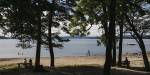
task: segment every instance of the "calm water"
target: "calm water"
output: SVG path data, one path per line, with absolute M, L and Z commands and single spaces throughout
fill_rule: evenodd
M 85 56 L 87 54 L 88 50 L 92 53 L 91 54 L 95 55 L 96 54 L 103 54 L 104 56 L 105 52 L 105 47 L 103 45 L 99 46 L 97 46 L 97 44 L 96 39 L 71 39 L 71 41 L 66 43 L 63 43 L 64 47 L 62 49 L 56 48 L 54 48 L 55 55 L 56 57 L 67 56 Z M 35 57 L 35 52 L 36 48 L 35 47 L 28 49 L 16 48 L 16 45 L 18 41 L 13 39 L 12 41 L 12 39 L 8 39 L 6 40 L 2 39 L 1 41 L 0 39 L 0 58 L 12 58 L 29 57 Z M 125 39 L 123 43 L 123 51 L 124 53 L 129 52 L 140 52 L 140 48 L 139 48 L 138 44 L 134 45 L 126 45 L 129 43 L 135 43 L 137 42 L 133 39 Z M 48 49 L 42 47 L 41 56 L 42 57 L 49 57 L 49 53 Z M 147 51 L 150 51 L 150 40 L 148 39 L 144 39 L 144 40 L 146 47 Z

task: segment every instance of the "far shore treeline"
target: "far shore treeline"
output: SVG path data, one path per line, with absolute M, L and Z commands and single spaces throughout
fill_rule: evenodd
M 64 39 L 101 39 L 101 37 L 95 36 L 86 36 L 82 37 L 78 36 L 71 37 L 73 36 L 61 36 L 63 40 Z M 10 37 L 0 36 L 0 39 L 16 39 L 18 38 Z M 132 37 L 133 36 L 127 35 L 122 38 L 124 39 L 135 39 Z M 143 39 L 150 39 L 150 35 L 145 35 L 144 34 Z M 119 39 L 119 36 L 116 36 L 116 39 Z

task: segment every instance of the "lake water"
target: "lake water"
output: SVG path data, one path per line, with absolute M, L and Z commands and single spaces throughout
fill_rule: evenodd
M 71 39 L 71 41 L 64 43 L 63 42 L 64 47 L 62 49 L 56 48 L 54 48 L 55 57 L 70 56 L 86 56 L 86 53 L 87 55 L 88 49 L 90 51 L 92 55 L 99 54 L 104 55 L 105 53 L 105 47 L 103 45 L 99 46 L 97 46 L 97 39 Z M 30 57 L 35 57 L 35 54 L 36 48 L 34 47 L 26 49 L 24 49 L 16 47 L 16 45 L 18 41 L 13 39 L 1 39 L 0 42 L 0 58 L 13 58 Z M 134 45 L 128 45 L 128 43 L 135 43 L 137 42 L 133 39 L 124 39 L 123 44 L 123 53 L 130 52 L 140 52 L 140 48 L 139 48 L 138 44 Z M 48 49 L 42 47 L 41 53 L 41 57 L 49 57 L 49 53 Z M 146 46 L 147 51 L 150 51 L 150 40 L 148 39 L 144 39 L 144 42 Z

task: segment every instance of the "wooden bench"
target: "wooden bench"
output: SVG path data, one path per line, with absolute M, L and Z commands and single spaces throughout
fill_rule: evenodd
M 129 68 L 130 66 L 130 61 L 123 61 L 122 60 L 121 65 L 126 67 Z
M 31 63 L 17 63 L 19 69 L 20 68 L 32 68 L 33 67 Z

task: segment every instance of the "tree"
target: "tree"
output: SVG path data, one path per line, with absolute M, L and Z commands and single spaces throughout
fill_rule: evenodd
M 118 59 L 118 66 L 121 66 L 122 58 L 122 49 L 123 37 L 123 22 L 122 17 L 120 21 L 119 20 L 120 33 L 119 39 L 120 37 L 119 42 L 119 46 Z
M 60 0 L 55 1 L 55 0 L 51 3 L 50 1 L 46 0 L 28 0 L 24 1 L 10 0 L 11 1 L 6 1 L 6 3 L 8 6 L 6 7 L 8 13 L 5 13 L 6 18 L 7 16 L 8 24 L 7 23 L 6 28 L 7 32 L 10 32 L 13 36 L 14 37 L 20 40 L 26 40 L 22 42 L 27 42 L 32 40 L 36 40 L 37 42 L 36 58 L 35 62 L 35 66 L 37 70 L 40 69 L 40 57 L 41 45 L 45 45 L 49 46 L 50 50 L 51 60 L 51 66 L 54 66 L 54 56 L 53 47 L 63 47 L 62 44 L 58 44 L 54 41 L 58 40 L 60 42 L 64 42 L 65 40 L 58 36 L 58 33 L 52 33 L 51 27 L 60 27 L 60 24 L 58 23 L 65 21 L 63 20 L 67 19 L 68 9 L 70 9 L 69 7 L 72 0 L 68 1 L 64 4 L 64 1 Z M 51 13 L 47 15 L 45 14 L 49 12 Z M 48 31 L 48 33 L 45 32 Z M 55 2 L 57 3 L 54 3 Z
M 115 36 L 114 38 L 115 34 L 115 13 L 111 13 L 114 12 L 115 8 L 116 2 L 112 1 L 111 0 L 111 4 L 109 4 L 110 2 L 108 1 L 100 1 L 80 0 L 77 5 L 79 6 L 76 6 L 76 10 L 75 10 L 76 12 L 74 16 L 74 17 L 71 18 L 71 22 L 70 26 L 72 31 L 70 31 L 74 33 L 72 34 L 79 35 L 88 35 L 88 32 L 85 32 L 90 28 L 86 28 L 88 27 L 88 25 L 98 24 L 102 24 L 102 28 L 103 27 L 105 31 L 105 35 L 107 39 L 106 40 L 106 59 L 104 67 L 104 73 L 105 75 L 109 75 L 110 73 L 112 58 L 112 52 Z M 107 6 L 110 5 L 110 7 Z M 109 16 L 109 18 L 106 17 Z M 109 9 L 110 11 L 107 10 Z M 109 24 L 107 23 L 110 22 Z
M 134 24 L 129 16 L 132 14 L 134 14 L 136 12 L 138 13 L 136 14 L 143 15 L 145 14 L 145 12 L 140 5 L 142 4 L 136 5 L 138 4 L 133 4 L 133 2 L 125 2 L 124 6 L 122 7 L 123 11 L 123 14 L 126 20 L 126 21 L 131 28 L 129 28 L 132 32 L 133 30 L 133 32 L 136 37 L 135 38 L 141 49 L 142 54 L 144 62 L 145 68 L 146 71 L 150 70 L 150 68 L 148 59 L 145 46 L 145 45 L 143 40 L 141 35 L 140 37 L 140 32 L 139 34 L 137 29 L 135 24 L 134 26 Z M 135 8 L 133 9 L 125 10 L 125 9 L 129 7 L 126 5 L 128 3 L 132 6 L 128 6 L 131 7 Z M 127 13 L 128 11 L 128 15 Z
M 116 26 L 115 22 L 116 18 L 115 17 L 116 11 L 115 13 L 116 7 L 116 0 L 112 0 L 110 1 L 109 14 L 110 14 L 109 17 L 109 22 L 110 20 L 109 27 L 109 34 L 108 32 L 109 36 L 108 38 L 107 36 L 108 41 L 107 45 L 108 45 L 106 48 L 106 58 L 104 66 L 104 75 L 110 75 L 111 66 L 112 62 L 111 64 L 112 61 L 111 50 L 112 52 L 115 37 L 115 24 Z
M 117 58 L 116 53 L 116 40 L 117 42 L 116 37 L 116 30 L 115 28 L 114 37 L 114 41 L 113 45 L 112 58 L 112 66 L 116 66 L 116 56 Z
M 133 31 L 137 38 L 138 43 L 141 49 L 144 62 L 145 66 L 145 70 L 148 71 L 150 70 L 149 63 L 147 56 L 146 50 L 144 42 L 142 38 L 139 34 L 138 32 L 137 34 L 137 31 L 133 24 L 131 22 L 127 15 L 126 14 L 126 18 L 128 22 L 132 29 L 132 31 Z
M 72 0 L 71 1 L 65 0 L 67 1 L 61 0 L 52 0 L 51 6 L 52 5 L 50 10 L 48 10 L 48 17 L 47 15 L 48 19 L 48 44 L 50 53 L 51 61 L 51 65 L 50 63 L 51 67 L 52 67 L 56 66 L 54 64 L 54 53 L 53 48 L 54 46 L 52 45 L 57 43 L 53 43 L 53 38 L 58 38 L 56 39 L 60 42 L 67 42 L 64 40 L 56 34 L 54 33 L 52 33 L 52 27 L 56 27 L 54 28 L 60 27 L 60 22 L 65 24 L 65 20 L 67 20 L 69 15 L 70 6 L 73 6 L 68 4 L 72 3 Z M 52 36 L 55 35 L 54 37 Z M 63 29 L 63 26 L 62 27 Z
M 10 32 L 12 35 L 14 37 L 20 40 L 25 40 L 25 42 L 31 41 L 32 40 L 36 40 L 37 42 L 36 52 L 35 69 L 38 70 L 39 70 L 40 66 L 40 56 L 41 44 L 42 38 L 41 40 L 42 32 L 45 32 L 45 30 L 41 30 L 42 26 L 41 21 L 41 15 L 43 14 L 41 8 L 40 3 L 36 0 L 33 1 L 29 0 L 22 1 L 22 0 L 21 1 L 15 0 L 10 0 L 8 1 L 4 1 L 4 4 L 5 2 L 7 6 L 5 8 L 6 12 L 3 14 L 5 14 L 4 16 L 6 17 L 7 21 L 5 27 L 6 25 L 6 32 Z
M 48 43 L 49 47 L 49 50 L 51 58 L 51 67 L 54 67 L 54 55 L 52 43 L 52 35 L 51 37 L 52 31 L 51 29 L 52 25 L 53 20 L 52 22 L 53 18 L 54 8 L 53 6 L 52 8 L 49 12 L 49 17 L 48 15 L 49 19 L 48 32 L 48 39 L 49 37 L 48 41 L 49 45 Z M 55 4 L 55 0 L 52 0 L 52 4 L 54 5 Z
M 146 1 L 136 0 L 138 1 L 124 1 L 120 0 L 116 1 L 111 1 L 113 2 L 107 0 L 103 1 L 102 0 L 96 1 L 84 0 L 80 0 L 77 2 L 77 6 L 75 8 L 75 12 L 74 16 L 70 19 L 70 33 L 77 35 L 88 35 L 87 30 L 89 29 L 88 26 L 90 25 L 92 26 L 94 24 L 101 24 L 101 26 L 104 30 L 105 31 L 106 43 L 106 54 L 107 52 L 106 56 L 108 61 L 104 62 L 108 65 L 105 65 L 104 71 L 108 70 L 108 74 L 110 74 L 109 70 L 110 72 L 111 56 L 112 57 L 110 53 L 111 53 L 111 51 L 113 44 L 110 43 L 110 41 L 116 43 L 113 40 L 114 40 L 115 32 L 115 23 L 113 22 L 118 22 L 120 18 L 117 17 L 119 16 L 123 16 L 122 19 L 128 19 L 123 15 L 124 11 L 126 14 L 131 13 L 132 10 L 142 9 L 141 8 L 140 4 Z M 121 61 L 122 50 L 121 49 L 121 54 L 118 55 L 120 55 L 119 60 Z M 122 7 L 127 6 L 126 9 L 126 10 Z M 116 15 L 116 17 L 115 17 L 117 20 L 114 19 L 114 15 Z M 122 43 L 123 42 L 120 42 L 120 48 Z M 109 38 L 111 35 L 112 40 Z M 141 12 L 138 10 L 139 13 L 143 13 Z M 126 20 L 126 22 L 127 22 L 129 23 L 130 22 Z M 115 12 L 114 14 L 114 10 L 115 8 Z M 115 50 L 114 53 L 115 55 Z M 130 24 L 129 26 L 131 26 Z M 138 39 L 140 39 L 139 37 Z M 141 41 L 140 43 L 142 43 Z M 145 57 L 147 57 L 146 55 Z M 111 8 L 113 9 L 110 9 Z M 146 67 L 146 64 L 145 65 Z

